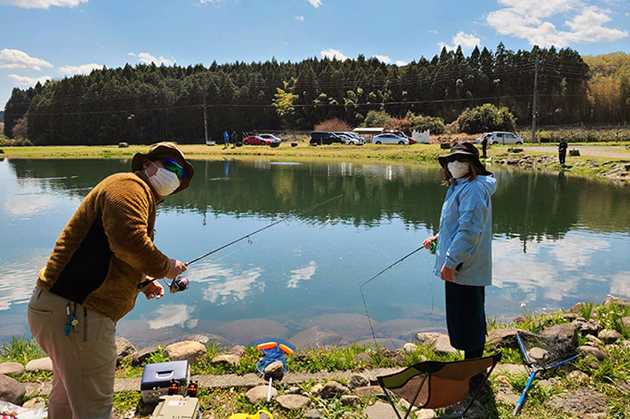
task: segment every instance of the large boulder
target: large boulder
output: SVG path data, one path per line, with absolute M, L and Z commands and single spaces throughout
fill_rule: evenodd
M 275 398 L 278 404 L 285 409 L 290 410 L 296 410 L 310 406 L 310 398 L 306 396 L 300 395 L 282 395 Z
M 606 344 L 610 344 L 615 343 L 615 342 L 623 337 L 620 333 L 613 329 L 603 329 L 605 330 L 600 331 L 598 335 L 598 338 Z
M 516 336 L 517 332 L 525 339 L 536 337 L 533 333 L 520 329 L 506 328 L 504 329 L 494 329 L 489 332 L 486 340 L 489 348 L 494 351 L 505 348 L 520 350 L 520 347 Z
M 569 340 L 574 346 L 577 342 L 577 330 L 576 326 L 572 323 L 562 323 L 549 326 L 545 327 L 540 333 L 541 336 L 560 339 L 561 340 Z
M 613 296 L 609 296 L 604 300 L 603 305 L 606 306 L 615 306 L 626 307 L 630 307 L 630 301 L 626 299 Z
M 33 372 L 45 371 L 52 372 L 53 370 L 52 360 L 48 357 L 43 357 L 45 358 L 41 358 L 29 361 L 26 366 L 26 371 Z
M 205 346 L 199 342 L 189 341 L 185 341 L 166 346 L 163 353 L 172 361 L 186 360 L 191 364 L 203 360 L 207 355 L 207 350 Z
M 19 363 L 15 362 L 3 362 L 1 363 L 0 364 L 0 374 L 9 375 L 15 375 L 20 374 L 25 371 L 25 369 L 23 365 Z
M 23 401 L 24 397 L 26 393 L 26 389 L 25 385 L 11 378 L 4 375 L 0 375 L 0 400 L 11 403 L 15 405 L 21 405 Z
M 263 386 L 257 386 L 247 391 L 246 398 L 249 403 L 253 405 L 260 403 L 262 401 L 267 399 L 269 392 L 269 388 L 268 384 Z M 274 399 L 277 397 L 278 393 L 275 388 L 271 387 L 271 398 Z
M 133 344 L 128 340 L 124 338 L 116 338 L 117 360 L 118 365 L 126 357 L 133 355 L 137 351 Z
M 549 407 L 560 410 L 570 415 L 579 416 L 584 415 L 605 416 L 608 409 L 608 401 L 605 395 L 589 389 L 577 389 L 579 390 L 570 391 L 554 397 L 548 402 Z
M 132 366 L 138 366 L 148 361 L 149 358 L 154 354 L 158 352 L 158 347 L 154 346 L 152 347 L 144 348 L 139 351 L 135 352 L 132 356 Z

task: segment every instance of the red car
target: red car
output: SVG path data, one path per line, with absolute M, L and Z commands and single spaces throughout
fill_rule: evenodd
M 246 145 L 271 145 L 274 141 L 267 139 L 260 137 L 262 136 L 256 135 L 252 135 L 243 139 L 243 144 Z

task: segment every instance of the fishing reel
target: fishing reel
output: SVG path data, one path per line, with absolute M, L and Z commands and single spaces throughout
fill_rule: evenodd
M 189 288 L 190 284 L 188 278 L 183 277 L 179 275 L 169 284 L 165 281 L 164 280 L 165 284 L 169 287 L 170 293 L 174 293 L 184 291 Z

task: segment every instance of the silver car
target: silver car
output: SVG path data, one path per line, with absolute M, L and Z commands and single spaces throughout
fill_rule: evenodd
M 378 135 L 374 137 L 373 142 L 376 144 L 392 144 L 405 145 L 409 145 L 408 139 L 400 137 L 394 134 L 390 133 Z

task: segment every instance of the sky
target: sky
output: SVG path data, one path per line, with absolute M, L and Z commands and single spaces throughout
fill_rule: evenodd
M 618 51 L 630 53 L 630 0 L 260 0 L 0 0 L 0 110 L 4 107 L 14 87 L 27 88 L 40 81 L 69 77 L 75 74 L 87 74 L 95 68 L 123 66 L 127 64 L 150 63 L 181 66 L 241 61 L 263 62 L 274 57 L 279 61 L 299 61 L 311 57 L 355 58 L 360 54 L 393 64 L 404 65 L 423 56 L 430 59 L 445 46 L 451 49 L 461 45 L 466 55 L 477 45 L 494 50 L 500 41 L 510 50 L 531 49 L 532 45 L 570 47 L 585 55 L 596 55 Z

